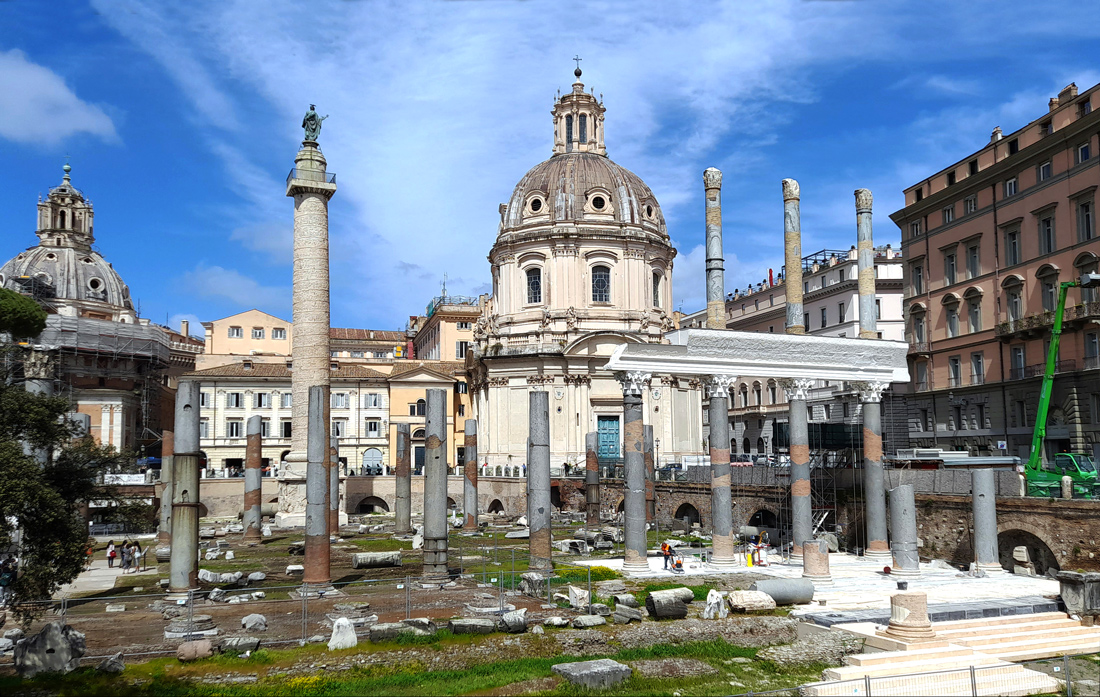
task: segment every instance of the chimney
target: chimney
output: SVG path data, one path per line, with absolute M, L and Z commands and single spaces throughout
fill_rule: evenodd
M 721 214 L 721 186 L 722 174 L 720 170 L 712 167 L 706 169 L 703 174 L 705 193 L 705 233 L 707 308 L 707 329 L 725 329 L 724 276 L 724 261 Z
M 1003 136 L 1001 128 L 998 126 L 993 129 L 991 136 L 990 142 L 993 143 L 1001 140 Z
M 185 337 L 189 337 L 189 320 L 181 320 L 180 327 L 181 325 L 180 331 L 181 335 Z
M 786 275 L 786 334 L 805 334 L 803 307 L 803 288 L 801 256 L 800 205 L 800 187 L 795 179 L 783 179 L 782 186 L 784 205 L 784 232 Z
M 875 299 L 874 248 L 872 230 L 872 193 L 866 189 L 856 189 L 855 195 L 857 222 L 857 258 L 860 338 L 871 339 L 877 338 L 877 327 Z

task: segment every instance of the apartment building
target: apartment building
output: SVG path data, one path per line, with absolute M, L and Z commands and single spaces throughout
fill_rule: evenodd
M 1060 284 L 1098 268 L 1096 191 L 1100 181 L 1100 84 L 1080 93 L 1073 83 L 1049 101 L 1047 112 L 1011 134 L 995 127 L 988 145 L 904 190 L 905 207 L 890 216 L 903 233 L 905 310 L 914 394 L 910 400 L 909 429 L 913 446 L 937 446 L 976 453 L 1028 456 L 1041 382 Z M 1098 342 L 1100 303 L 1095 290 L 1070 288 L 1047 429 L 1047 455 L 1059 451 L 1094 452 L 1100 439 L 1100 357 Z
M 433 298 L 426 308 L 425 315 L 410 317 L 408 331 L 417 359 L 435 361 L 464 361 L 468 348 L 474 343 L 474 330 L 487 298 L 447 295 L 445 288 L 443 294 Z

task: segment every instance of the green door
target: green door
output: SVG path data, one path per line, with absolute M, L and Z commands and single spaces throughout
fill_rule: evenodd
M 598 459 L 618 459 L 620 455 L 620 442 L 619 419 L 615 416 L 599 416 L 597 421 L 598 441 Z

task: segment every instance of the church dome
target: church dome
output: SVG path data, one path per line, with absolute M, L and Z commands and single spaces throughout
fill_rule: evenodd
M 590 152 L 568 152 L 557 154 L 529 170 L 516 186 L 503 214 L 502 227 L 506 230 L 566 222 L 616 223 L 638 227 L 668 238 L 662 211 L 653 193 L 640 177 L 601 154 Z

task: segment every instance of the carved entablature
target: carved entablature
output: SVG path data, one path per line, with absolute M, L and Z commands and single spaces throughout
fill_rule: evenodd
M 551 375 L 540 374 L 542 375 L 531 375 L 527 377 L 527 383 L 531 385 L 538 385 L 553 384 L 555 377 Z
M 591 383 L 591 377 L 587 375 L 567 374 L 563 376 L 565 384 L 577 386 L 589 386 Z
M 487 382 L 489 387 L 505 387 L 509 385 L 509 379 L 506 377 L 492 377 L 494 378 L 489 378 Z

